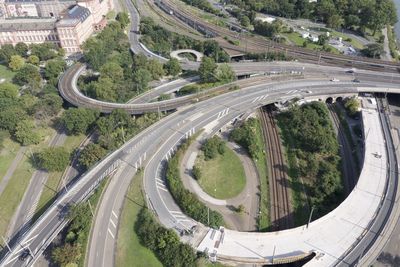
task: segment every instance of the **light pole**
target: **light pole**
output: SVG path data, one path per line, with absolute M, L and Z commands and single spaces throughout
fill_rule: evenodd
M 306 227 L 308 230 L 309 225 L 311 221 L 314 209 L 314 207 L 313 205 L 309 216 L 308 222 Z

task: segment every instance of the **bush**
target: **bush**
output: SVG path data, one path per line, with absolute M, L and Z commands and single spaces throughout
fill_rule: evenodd
M 224 225 L 223 217 L 218 212 L 211 210 L 209 212 L 209 223 L 208 220 L 208 209 L 203 203 L 199 201 L 196 195 L 192 193 L 188 190 L 184 188 L 180 175 L 179 166 L 180 159 L 182 155 L 186 149 L 189 143 L 187 142 L 181 146 L 181 147 L 168 163 L 166 175 L 166 179 L 171 193 L 177 203 L 186 214 L 196 220 L 204 224 L 214 228 L 218 228 L 219 226 Z
M 198 166 L 194 165 L 192 169 L 192 174 L 193 176 L 196 180 L 200 180 L 201 178 L 201 170 Z
M 70 161 L 70 155 L 64 147 L 56 147 L 52 148 L 46 148 L 41 151 L 38 153 L 36 153 L 33 160 L 38 160 L 35 162 L 40 169 L 44 169 L 48 171 L 63 171 L 66 167 Z
M 245 122 L 242 126 L 233 130 L 230 137 L 231 139 L 245 148 L 246 148 L 249 153 L 253 159 L 259 159 L 260 157 L 259 155 L 263 153 L 263 140 L 260 139 L 261 134 L 258 134 L 261 130 L 259 121 L 255 118 L 251 118 Z
M 135 223 L 135 230 L 142 245 L 144 245 L 155 253 L 164 266 L 184 267 L 188 266 L 189 267 L 196 266 L 196 254 L 191 246 L 180 242 L 178 236 L 173 230 L 167 229 L 159 225 L 155 220 L 153 216 L 146 208 L 142 208 L 139 213 L 137 220 Z
M 208 160 L 213 159 L 219 154 L 223 155 L 225 152 L 225 144 L 223 140 L 216 136 L 212 136 L 214 137 L 207 139 L 205 143 L 202 145 L 201 150 L 203 151 L 205 158 L 205 160 Z

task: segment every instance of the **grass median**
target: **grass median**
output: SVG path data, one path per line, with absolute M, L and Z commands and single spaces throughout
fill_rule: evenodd
M 234 151 L 227 147 L 223 155 L 219 155 L 215 158 L 210 160 L 204 160 L 203 154 L 200 154 L 195 165 L 200 168 L 201 176 L 199 183 L 200 185 L 207 194 L 218 199 L 227 199 L 235 197 L 244 189 L 246 182 L 245 172 L 242 164 L 239 158 Z
M 137 216 L 140 210 L 145 204 L 141 189 L 142 187 L 143 172 L 140 172 L 135 175 L 128 191 L 126 197 L 121 216 L 118 233 L 116 257 L 115 265 L 118 267 L 130 266 L 131 267 L 139 267 L 143 266 L 152 267 L 159 267 L 164 266 L 159 261 L 151 250 L 141 245 L 137 235 L 134 230 L 134 226 L 137 219 Z

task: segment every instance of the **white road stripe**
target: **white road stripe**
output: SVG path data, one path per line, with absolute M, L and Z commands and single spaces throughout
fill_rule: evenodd
M 169 192 L 167 189 L 157 186 L 157 188 L 166 192 Z
M 113 234 L 109 228 L 108 227 L 108 231 L 112 238 L 114 239 L 115 238 Z
M 156 185 L 161 187 L 164 188 L 166 187 L 165 184 L 157 182 L 156 181 Z
M 112 219 L 110 219 L 111 224 L 115 227 L 113 228 L 116 228 L 116 225 Z
M 112 214 L 116 217 L 114 218 L 118 218 L 118 217 L 114 211 L 112 209 Z

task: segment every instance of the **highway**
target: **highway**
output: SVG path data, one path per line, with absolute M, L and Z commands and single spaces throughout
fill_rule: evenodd
M 68 192 L 61 194 L 54 204 L 29 230 L 19 241 L 22 246 L 28 246 L 35 255 L 34 261 L 48 244 L 62 228 L 66 222 L 62 216 L 63 206 L 72 201 L 76 202 L 86 196 L 100 181 L 105 171 L 114 169 L 111 165 L 123 162 L 129 165 L 138 167 L 139 162 L 143 164 L 145 155 L 152 155 L 149 164 L 158 164 L 152 168 L 145 168 L 146 177 L 156 177 L 159 164 L 171 150 L 174 144 L 187 135 L 213 121 L 225 111 L 226 116 L 220 118 L 218 123 L 223 124 L 242 113 L 273 101 L 277 98 L 283 99 L 306 94 L 304 88 L 311 89 L 314 94 L 324 94 L 346 92 L 357 92 L 357 87 L 351 82 L 341 82 L 335 83 L 324 80 L 302 80 L 298 81 L 272 82 L 261 85 L 252 86 L 197 103 L 180 109 L 176 112 L 157 123 L 129 141 L 122 147 L 107 157 L 95 167 L 85 174 L 74 184 L 68 186 Z M 145 179 L 145 189 L 151 200 L 152 206 L 161 207 L 157 213 L 162 223 L 167 226 L 175 227 L 176 220 L 167 210 L 174 210 L 179 211 L 172 200 L 168 209 L 158 200 L 158 193 L 153 191 L 158 187 L 149 185 L 150 181 Z M 19 245 L 14 244 L 12 253 L 2 259 L 2 266 L 20 266 L 22 262 L 16 261 L 22 249 Z M 365 81 L 361 84 L 366 87 L 384 88 L 391 87 L 392 83 L 369 82 Z M 176 226 L 183 228 L 188 227 L 195 223 L 188 218 L 186 222 L 180 223 Z M 119 179 L 125 179 L 124 175 L 118 175 L 113 177 L 119 181 L 115 184 L 120 184 L 124 181 Z M 162 191 L 163 194 L 169 195 L 169 192 Z M 291 95 L 285 94 L 292 91 Z M 150 156 L 145 157 L 148 161 Z M 272 95 L 267 97 L 267 93 Z

